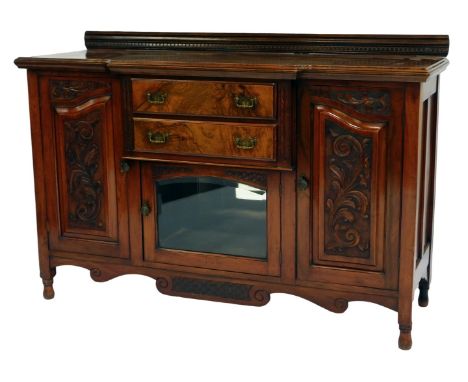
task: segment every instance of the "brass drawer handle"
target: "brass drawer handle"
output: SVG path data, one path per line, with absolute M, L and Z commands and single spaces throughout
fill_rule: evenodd
M 167 97 L 167 93 L 161 92 L 162 91 L 158 91 L 151 93 L 152 92 L 147 92 L 147 102 L 153 104 L 164 104 L 166 101 Z
M 170 134 L 166 132 L 159 132 L 149 131 L 147 136 L 150 143 L 155 144 L 165 144 L 167 141 Z
M 258 140 L 254 137 L 234 137 L 234 142 L 236 146 L 238 149 L 249 150 L 254 149 Z
M 257 98 L 243 95 L 235 95 L 234 97 L 234 101 L 235 105 L 237 108 L 248 109 L 254 109 L 256 106 L 257 102 Z

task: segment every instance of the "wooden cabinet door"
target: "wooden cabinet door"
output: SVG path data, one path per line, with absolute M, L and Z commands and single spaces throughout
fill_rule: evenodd
M 279 196 L 280 176 L 278 172 L 217 167 L 146 163 L 142 167 L 142 206 L 144 241 L 144 262 L 170 264 L 216 270 L 279 276 L 280 270 L 280 201 Z
M 298 278 L 302 280 L 348 284 L 384 288 L 396 288 L 397 280 L 399 221 L 400 208 L 401 126 L 402 91 L 396 86 L 382 87 L 377 85 L 335 86 L 322 86 L 318 84 L 307 84 L 300 90 L 302 117 L 300 126 L 298 158 L 298 185 L 303 187 L 298 192 Z
M 47 213 L 50 250 L 116 257 L 128 257 L 128 224 L 123 213 L 126 208 L 125 176 L 116 169 L 121 153 L 120 139 L 114 139 L 114 130 L 120 131 L 120 84 L 110 79 L 93 77 L 77 78 L 42 77 L 40 84 L 41 88 L 42 129 L 44 137 L 44 156 L 46 164 L 45 180 L 47 192 Z

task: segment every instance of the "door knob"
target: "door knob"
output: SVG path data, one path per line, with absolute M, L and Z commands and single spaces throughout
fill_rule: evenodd
M 148 202 L 146 200 L 142 205 L 140 210 L 142 215 L 146 217 L 147 216 L 150 214 L 151 210 L 151 209 Z
M 120 163 L 120 169 L 121 173 L 127 173 L 130 169 L 130 165 L 128 161 L 124 160 L 123 159 Z
M 300 176 L 297 181 L 297 186 L 300 191 L 304 191 L 308 189 L 309 183 L 306 177 L 304 176 Z

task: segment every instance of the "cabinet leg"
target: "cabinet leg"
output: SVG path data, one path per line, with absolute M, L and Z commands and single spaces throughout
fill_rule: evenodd
M 410 325 L 404 325 L 400 324 L 399 326 L 400 332 L 400 334 L 398 342 L 399 348 L 403 350 L 407 350 L 411 349 L 412 345 L 412 341 L 411 332 L 412 326 Z
M 407 350 L 411 349 L 412 345 L 412 339 L 411 335 L 412 327 L 412 299 L 408 298 L 400 301 L 400 305 L 398 313 L 398 320 L 400 333 L 398 342 L 399 348 L 403 350 Z
M 429 284 L 428 280 L 424 279 L 421 279 L 419 283 L 419 293 L 418 302 L 419 306 L 423 307 L 427 307 L 429 302 L 428 292 L 429 288 Z
M 49 274 L 45 275 L 43 273 L 41 276 L 44 288 L 43 289 L 43 297 L 48 300 L 53 299 L 55 295 L 55 293 L 53 287 L 53 277 L 54 277 L 56 273 L 56 269 L 54 268 L 50 270 Z

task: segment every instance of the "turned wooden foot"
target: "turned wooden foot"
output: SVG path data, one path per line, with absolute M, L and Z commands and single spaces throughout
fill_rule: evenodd
M 403 350 L 407 350 L 411 349 L 412 345 L 411 330 L 411 325 L 401 325 L 399 326 L 400 330 L 400 334 L 398 342 L 399 348 Z
M 43 297 L 48 300 L 53 299 L 55 294 L 53 287 L 53 278 L 48 279 L 44 278 L 42 278 L 42 281 L 44 286 L 43 293 Z
M 427 307 L 429 302 L 428 292 L 429 288 L 429 282 L 425 279 L 421 279 L 419 283 L 419 295 L 418 302 L 419 306 L 423 307 Z

